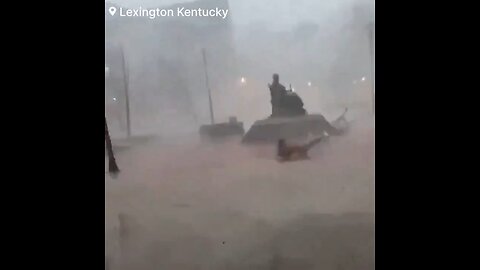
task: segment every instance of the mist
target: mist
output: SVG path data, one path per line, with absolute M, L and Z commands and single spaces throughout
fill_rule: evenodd
M 166 0 L 117 0 L 105 2 L 105 64 L 107 68 L 105 85 L 106 115 L 120 171 L 118 177 L 105 176 L 106 200 L 106 257 L 109 269 L 374 269 L 374 118 L 372 114 L 373 68 L 369 25 L 374 22 L 374 0 L 368 0 L 210 0 L 188 1 Z M 225 122 L 234 115 L 248 130 L 256 120 L 264 119 L 271 114 L 270 93 L 267 85 L 272 82 L 272 74 L 279 73 L 281 84 L 293 89 L 302 99 L 307 113 L 319 113 L 331 121 L 347 108 L 352 127 L 346 136 L 330 138 L 312 150 L 311 160 L 281 164 L 275 161 L 275 145 L 243 146 L 237 137 L 218 143 L 208 143 L 200 141 L 198 132 L 201 125 L 210 124 L 210 117 L 206 73 L 212 96 L 212 104 L 215 123 Z M 130 8 L 163 8 L 199 5 L 229 8 L 228 18 L 158 18 L 109 16 L 108 10 L 111 6 Z M 131 123 L 131 137 L 149 137 L 148 142 L 128 140 L 126 118 L 128 112 Z M 202 48 L 206 53 L 206 70 L 202 57 Z
M 208 73 L 212 95 L 215 117 L 221 122 L 234 115 L 247 126 L 269 113 L 269 92 L 267 87 L 273 73 L 279 73 L 281 81 L 287 88 L 291 85 L 303 99 L 309 112 L 320 112 L 327 115 L 334 115 L 347 106 L 368 113 L 371 100 L 371 60 L 369 48 L 368 23 L 373 20 L 373 2 L 364 0 L 310 1 L 222 1 L 209 0 L 212 6 L 227 6 L 230 11 L 227 20 L 190 18 L 174 19 L 122 18 L 106 16 L 106 36 L 107 56 L 117 61 L 121 57 L 113 48 L 123 47 L 128 69 L 131 114 L 133 129 L 138 133 L 185 132 L 195 132 L 198 125 L 210 122 L 204 67 L 202 61 L 201 49 L 206 48 Z M 162 7 L 167 4 L 184 3 L 179 1 L 117 1 L 121 4 L 133 7 Z M 117 80 L 121 82 L 122 72 L 117 71 Z M 123 103 L 119 92 L 118 103 Z M 243 85 L 240 80 L 243 76 L 246 81 Z M 150 130 L 154 126 L 158 126 L 157 130 Z

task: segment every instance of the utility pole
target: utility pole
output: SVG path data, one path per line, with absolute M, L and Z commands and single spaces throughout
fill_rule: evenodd
M 124 51 L 123 46 L 121 48 L 121 57 L 123 76 L 123 80 L 125 95 L 126 114 L 127 134 L 127 138 L 131 138 L 131 132 L 130 111 L 129 94 L 128 75 Z
M 214 122 L 214 116 L 212 102 L 211 94 L 211 90 L 209 86 L 208 72 L 207 69 L 206 53 L 205 49 L 202 49 L 203 60 L 205 72 L 206 82 L 206 87 L 208 92 L 209 104 L 210 113 L 211 123 L 213 126 Z

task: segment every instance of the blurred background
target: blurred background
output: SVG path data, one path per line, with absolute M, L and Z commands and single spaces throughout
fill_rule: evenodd
M 248 269 L 257 270 L 370 270 L 375 268 L 374 253 L 374 94 L 374 0 L 208 0 L 186 1 L 162 0 L 117 0 L 105 2 L 105 100 L 106 116 L 120 173 L 117 178 L 105 173 L 106 269 L 139 270 L 169 269 L 182 270 Z M 241 145 L 238 140 L 228 140 L 221 143 L 206 143 L 198 140 L 199 126 L 211 123 L 202 48 L 206 51 L 207 69 L 216 122 L 226 122 L 231 115 L 243 122 L 246 130 L 257 120 L 266 118 L 271 112 L 269 84 L 273 73 L 278 73 L 282 84 L 298 93 L 309 113 L 321 113 L 331 122 L 348 107 L 347 119 L 353 121 L 347 135 L 329 138 L 312 148 L 309 161 L 279 163 L 275 159 L 275 148 L 273 144 L 250 146 Z M 155 18 L 111 16 L 107 11 L 111 6 L 134 8 L 229 8 L 227 19 L 172 17 Z M 153 139 L 137 142 L 131 139 L 153 134 Z
M 224 121 L 231 115 L 246 123 L 246 129 L 255 120 L 267 116 L 270 111 L 270 99 L 268 87 L 273 73 L 280 73 L 280 82 L 287 87 L 291 86 L 302 98 L 309 113 L 321 113 L 328 117 L 348 107 L 353 114 L 366 115 L 372 112 L 374 41 L 374 0 L 330 0 L 326 1 L 296 0 L 255 1 L 251 0 L 206 0 L 188 1 L 119 0 L 105 2 L 105 64 L 109 71 L 106 77 L 106 100 L 107 116 L 111 122 L 112 136 L 123 136 L 126 132 L 127 112 L 129 109 L 131 132 L 138 134 L 153 133 L 171 136 L 196 132 L 199 125 L 209 122 L 208 100 L 201 49 L 206 48 L 208 68 L 215 117 Z M 175 8 L 179 6 L 190 8 L 229 8 L 228 18 L 160 17 L 155 18 L 110 16 L 107 11 L 110 6 L 137 8 Z M 128 92 L 129 106 L 127 111 L 125 102 Z

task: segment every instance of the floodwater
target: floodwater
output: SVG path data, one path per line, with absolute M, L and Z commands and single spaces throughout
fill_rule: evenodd
M 218 144 L 202 144 L 195 142 L 170 143 L 155 141 L 132 147 L 128 150 L 116 153 L 121 173 L 116 180 L 105 176 L 106 194 L 106 255 L 109 269 L 212 269 L 296 269 L 356 269 L 374 269 L 374 127 L 372 118 L 362 121 L 357 121 L 348 134 L 342 137 L 333 137 L 311 149 L 311 160 L 279 164 L 274 158 L 275 149 L 272 145 L 247 147 L 234 140 Z

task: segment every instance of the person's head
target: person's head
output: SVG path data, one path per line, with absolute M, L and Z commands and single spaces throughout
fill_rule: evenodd
M 274 75 L 273 73 L 273 81 L 274 83 L 278 83 L 279 81 L 279 76 L 276 72 Z

